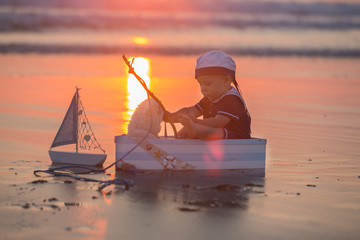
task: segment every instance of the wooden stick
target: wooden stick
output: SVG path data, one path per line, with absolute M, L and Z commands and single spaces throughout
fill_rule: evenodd
M 132 63 L 129 62 L 127 58 L 123 54 L 123 59 L 126 64 L 129 68 L 129 73 L 134 75 L 137 80 L 139 81 L 142 86 L 146 91 L 148 95 L 154 99 L 159 105 L 165 114 L 167 111 L 164 106 L 158 98 L 150 91 L 146 85 L 146 84 L 142 78 L 137 74 L 132 66 Z M 169 122 L 173 129 L 175 138 L 177 138 L 177 131 L 175 126 L 173 122 Z

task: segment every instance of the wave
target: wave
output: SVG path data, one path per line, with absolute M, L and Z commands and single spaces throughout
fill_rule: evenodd
M 80 1 L 50 0 L 46 1 L 30 0 L 20 0 L 14 1 L 0 0 L 0 31 L 35 31 L 59 28 L 108 29 L 115 29 L 120 30 L 126 28 L 144 29 L 165 28 L 176 28 L 183 27 L 194 28 L 208 26 L 219 26 L 243 29 L 252 27 L 261 28 L 317 29 L 338 30 L 360 29 L 360 4 L 356 3 L 295 2 L 251 1 L 213 1 L 173 0 L 166 4 L 161 0 L 143 2 L 136 0 L 129 3 L 125 1 L 96 1 L 86 0 Z
M 360 3 L 355 2 L 293 2 L 282 0 L 261 1 L 221 0 L 206 1 L 202 0 L 173 0 L 169 1 L 159 0 L 146 1 L 142 0 L 123 1 L 101 0 L 0 0 L 0 37 L 5 36 L 0 42 L 0 52 L 5 53 L 84 53 L 89 54 L 96 53 L 107 54 L 128 52 L 142 54 L 199 54 L 207 50 L 208 46 L 218 46 L 232 54 L 258 56 L 359 57 L 360 48 L 356 37 L 360 29 Z M 149 36 L 153 41 L 151 45 L 135 46 L 127 37 L 132 38 L 136 35 Z M 79 35 L 86 32 L 88 37 L 103 36 L 95 39 L 89 39 Z M 185 39 L 173 39 L 179 36 Z M 222 33 L 222 38 L 216 37 Z
M 117 30 L 134 28 L 139 29 L 169 28 L 186 27 L 194 28 L 198 27 L 215 26 L 228 27 L 241 29 L 254 27 L 259 28 L 265 28 L 312 29 L 341 30 L 360 29 L 360 18 L 335 19 L 313 18 L 297 18 L 266 16 L 268 17 L 261 17 L 237 16 L 233 18 L 221 17 L 208 18 L 196 17 L 177 18 L 170 16 L 135 16 L 131 17 L 127 16 L 111 16 L 92 14 L 85 16 L 80 16 L 68 14 L 56 15 L 44 13 L 40 14 L 28 13 L 0 13 L 0 31 L 36 31 L 45 29 L 64 28 L 99 29 Z
M 63 9 L 102 9 L 116 11 L 150 11 L 187 12 L 191 11 L 202 12 L 227 12 L 269 14 L 279 13 L 282 14 L 311 15 L 360 15 L 360 5 L 356 1 L 352 2 L 333 1 L 329 2 L 308 1 L 304 2 L 299 0 L 297 1 L 278 1 L 274 0 L 270 1 L 228 0 L 215 0 L 211 1 L 205 0 L 174 0 L 170 1 L 156 0 L 149 1 L 145 0 L 120 1 L 108 0 L 45 0 L 0 0 L 0 6 L 23 7 L 43 7 Z
M 55 54 L 63 53 L 82 54 L 131 54 L 129 55 L 138 54 L 172 55 L 198 55 L 211 49 L 206 48 L 176 47 L 158 47 L 110 46 L 88 45 L 51 45 L 23 44 L 0 44 L 0 53 L 26 53 Z M 286 57 L 294 56 L 313 57 L 333 57 L 338 58 L 349 57 L 360 58 L 360 49 L 307 49 L 285 48 L 229 48 L 227 49 L 221 49 L 232 55 L 249 56 L 264 56 L 275 57 L 279 56 Z

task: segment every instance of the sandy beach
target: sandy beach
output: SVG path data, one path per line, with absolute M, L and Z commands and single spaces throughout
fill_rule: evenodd
M 236 56 L 238 67 L 238 80 L 252 116 L 253 136 L 268 139 L 266 162 L 266 168 L 262 171 L 244 170 L 205 172 L 149 172 L 133 174 L 109 170 L 103 174 L 85 175 L 97 179 L 121 178 L 135 181 L 127 191 L 123 186 L 110 186 L 99 192 L 97 183 L 82 182 L 63 177 L 35 177 L 32 172 L 37 169 L 47 169 L 52 165 L 47 152 L 76 86 L 82 87 L 82 95 L 96 135 L 109 154 L 105 167 L 114 161 L 114 136 L 122 134 L 128 121 L 126 91 L 123 83 L 128 79 L 119 55 L 25 54 L 2 54 L 0 58 L 0 81 L 2 85 L 0 100 L 0 143 L 0 172 L 0 221 L 1 239 L 117 239 L 121 238 L 128 239 L 191 239 L 355 239 L 359 239 L 360 201 L 360 148 L 360 83 L 359 58 L 263 58 Z M 200 96 L 193 74 L 194 56 L 168 56 L 149 55 L 151 66 L 151 88 L 171 111 L 197 101 Z
M 111 187 L 98 193 L 96 184 L 74 181 L 64 178 L 41 178 L 45 183 L 33 183 L 41 179 L 33 177 L 31 170 L 45 167 L 41 164 L 20 162 L 11 164 L 14 169 L 2 169 L 2 173 L 8 174 L 7 183 L 1 183 L 2 239 L 37 239 L 46 236 L 56 239 L 72 238 L 77 239 L 115 239 L 122 237 L 129 239 L 136 239 L 148 237 L 159 239 L 171 238 L 180 239 L 196 237 L 200 239 L 205 239 L 210 237 L 236 239 L 241 236 L 247 239 L 301 239 L 305 237 L 309 239 L 356 239 L 359 231 L 357 225 L 359 206 L 357 170 L 331 163 L 323 164 L 305 160 L 297 165 L 279 164 L 267 171 L 264 179 L 261 171 L 187 172 L 154 172 L 143 174 L 110 173 L 111 175 L 90 176 L 97 178 L 122 178 L 134 180 L 134 185 L 127 191 L 122 186 Z

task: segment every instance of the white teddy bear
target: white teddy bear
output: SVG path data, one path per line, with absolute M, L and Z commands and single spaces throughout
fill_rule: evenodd
M 159 133 L 161 129 L 161 124 L 163 117 L 163 111 L 158 103 L 153 99 L 151 98 L 146 100 L 139 104 L 132 116 L 128 126 L 128 136 L 132 138 L 141 138 L 145 136 L 149 130 L 151 124 L 151 129 L 148 138 L 157 138 Z

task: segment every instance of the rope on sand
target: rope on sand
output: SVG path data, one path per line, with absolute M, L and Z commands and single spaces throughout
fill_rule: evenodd
M 125 190 L 128 190 L 133 183 L 133 181 L 131 180 L 120 179 L 108 180 L 99 180 L 91 178 L 83 177 L 78 176 L 70 174 L 60 172 L 56 172 L 57 169 L 50 169 L 48 170 L 35 170 L 34 173 L 35 176 L 40 177 L 38 173 L 46 173 L 50 174 L 54 176 L 59 176 L 70 177 L 74 179 L 82 181 L 97 182 L 101 184 L 98 188 L 98 191 L 100 191 L 104 189 L 106 187 L 113 184 L 118 185 L 123 185 L 125 186 Z M 71 167 L 72 166 L 67 166 L 67 168 Z M 92 172 L 93 172 L 93 170 L 89 171 Z M 79 166 L 76 167 L 79 168 Z

